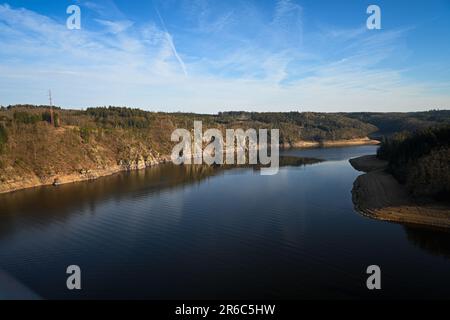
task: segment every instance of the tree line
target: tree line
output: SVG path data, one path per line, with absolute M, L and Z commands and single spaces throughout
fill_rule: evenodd
M 446 200 L 450 199 L 450 124 L 437 127 L 429 128 L 412 133 L 410 132 L 403 132 L 384 139 L 378 151 L 378 157 L 389 162 L 388 169 L 397 179 L 400 182 L 406 185 L 412 194 L 419 197 L 431 197 Z

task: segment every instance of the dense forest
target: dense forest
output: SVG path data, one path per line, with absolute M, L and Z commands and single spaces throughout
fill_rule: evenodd
M 371 124 L 377 127 L 378 131 L 373 133 L 372 136 L 380 137 L 387 136 L 400 132 L 413 132 L 425 129 L 433 126 L 446 125 L 450 125 L 450 110 L 432 110 L 425 112 L 395 113 L 350 113 L 345 115 L 351 118 L 357 119 L 363 122 Z
M 223 112 L 216 115 L 181 113 L 148 112 L 138 109 L 111 107 L 105 107 L 89 108 L 85 111 L 71 110 L 66 110 L 55 108 L 54 116 L 58 125 L 65 126 L 78 126 L 84 133 L 97 131 L 99 129 L 110 129 L 141 130 L 141 132 L 157 128 L 163 130 L 158 135 L 170 138 L 170 133 L 163 131 L 165 126 L 172 128 L 192 128 L 194 120 L 201 120 L 206 127 L 225 128 L 276 128 L 280 129 L 280 144 L 292 144 L 299 140 L 319 142 L 329 140 L 350 139 L 364 137 L 378 130 L 375 126 L 347 116 L 343 114 L 305 113 L 296 112 L 282 113 Z M 0 121 L 9 126 L 16 124 L 35 124 L 41 121 L 50 122 L 49 106 L 16 105 L 0 109 Z
M 450 200 L 450 125 L 426 129 L 413 133 L 403 132 L 384 139 L 378 151 L 378 157 L 389 162 L 388 169 L 400 182 L 406 185 L 409 190 L 414 196 L 421 197 L 431 197 L 443 200 Z
M 368 135 L 377 131 L 375 126 L 347 116 L 343 114 L 306 112 L 302 113 L 298 112 L 278 113 L 274 112 L 270 113 L 242 112 L 225 112 L 219 114 L 216 118 L 219 123 L 233 123 L 239 121 L 253 122 L 281 129 L 280 143 L 292 143 L 297 140 L 316 141 L 330 140 L 349 139 L 368 136 Z

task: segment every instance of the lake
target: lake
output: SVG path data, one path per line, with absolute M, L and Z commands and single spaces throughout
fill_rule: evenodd
M 126 172 L 92 181 L 54 187 L 43 187 L 0 195 L 0 269 L 26 286 L 40 297 L 47 299 L 133 298 L 140 299 L 266 299 L 341 298 L 450 298 L 450 234 L 442 231 L 377 221 L 362 216 L 354 210 L 351 195 L 352 184 L 360 173 L 350 166 L 348 159 L 377 152 L 374 146 L 353 147 L 299 150 L 295 149 L 284 151 L 284 155 L 323 159 L 320 163 L 282 167 L 276 176 L 263 176 L 254 168 L 229 169 L 206 167 L 177 167 L 169 164 L 132 172 Z M 374 292 L 366 289 L 366 268 L 373 264 L 381 266 L 383 290 Z M 70 265 L 79 265 L 82 271 L 82 291 L 69 291 L 66 287 L 66 268 Z

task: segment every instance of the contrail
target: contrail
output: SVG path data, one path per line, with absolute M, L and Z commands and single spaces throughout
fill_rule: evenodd
M 172 37 L 168 31 L 165 24 L 163 19 L 157 7 L 155 5 L 155 9 L 162 25 L 164 30 L 167 41 L 168 41 L 172 51 L 175 57 L 179 63 L 186 77 L 188 76 L 187 70 L 185 65 L 183 61 L 179 55 L 174 44 Z

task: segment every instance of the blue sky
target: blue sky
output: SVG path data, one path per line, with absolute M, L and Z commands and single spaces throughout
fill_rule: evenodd
M 225 110 L 280 111 L 408 111 L 450 108 L 450 0 L 413 1 L 307 0 L 240 1 L 172 0 L 159 1 L 91 0 L 39 0 L 29 1 L 10 0 L 0 3 L 0 105 L 22 103 L 47 104 L 47 91 L 51 87 L 56 104 L 69 108 L 82 108 L 105 105 L 123 105 L 152 110 L 214 113 Z M 382 15 L 382 30 L 367 30 L 367 7 L 371 4 L 379 5 Z M 81 7 L 81 30 L 66 29 L 67 7 L 73 3 Z

